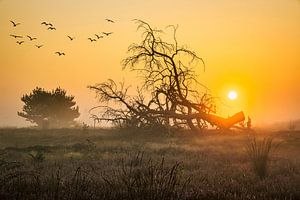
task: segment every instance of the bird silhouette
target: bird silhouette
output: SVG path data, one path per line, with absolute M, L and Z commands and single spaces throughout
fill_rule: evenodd
M 108 22 L 115 23 L 113 20 L 107 18 L 108 19 L 104 19 Z
M 57 56 L 65 56 L 65 53 L 63 52 L 56 52 L 54 53 L 59 55 Z
M 13 25 L 13 27 L 17 27 L 15 26 L 20 25 L 20 23 L 17 23 L 11 20 L 10 21 Z
M 108 36 L 114 32 L 102 32 L 104 35 Z
M 32 37 L 28 35 L 27 36 L 30 40 L 30 41 L 38 39 L 36 37 Z
M 38 48 L 44 47 L 43 46 L 43 45 L 34 45 Z
M 43 22 L 40 24 L 47 26 L 53 26 L 53 24 L 45 22 Z
M 19 41 L 15 42 L 18 43 L 20 45 L 25 42 L 23 41 Z
M 10 36 L 14 37 L 15 38 L 23 38 L 23 36 L 20 36 L 11 34 Z
M 51 26 L 47 28 L 49 29 L 47 30 L 56 30 L 56 28 Z
M 96 42 L 97 40 L 96 39 L 88 38 L 88 40 L 90 40 L 92 42 Z
M 98 39 L 103 38 L 103 36 L 99 36 L 98 34 L 94 34 L 97 38 Z
M 72 37 L 68 35 L 67 37 L 72 41 L 76 38 L 74 37 Z

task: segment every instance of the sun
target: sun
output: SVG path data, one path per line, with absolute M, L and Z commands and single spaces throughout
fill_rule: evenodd
M 231 100 L 235 100 L 237 97 L 238 96 L 236 91 L 233 90 L 228 93 L 228 98 Z

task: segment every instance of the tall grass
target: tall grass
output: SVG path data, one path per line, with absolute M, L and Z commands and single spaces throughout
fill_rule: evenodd
M 139 152 L 133 159 L 127 160 L 123 160 L 120 168 L 116 170 L 108 176 L 104 177 L 103 178 L 107 184 L 110 193 L 114 193 L 114 198 L 119 199 L 150 199 L 148 200 L 157 199 L 157 200 L 164 199 L 183 199 L 186 186 L 190 179 L 183 178 L 181 174 L 182 169 L 182 164 L 178 162 L 170 166 L 166 165 L 163 157 L 160 162 L 155 162 L 151 159 L 145 160 L 143 154 Z
M 166 165 L 164 159 L 159 162 L 152 161 L 152 159 L 144 159 L 143 153 L 139 153 L 131 159 L 123 159 L 122 163 L 118 169 L 110 171 L 104 172 L 95 171 L 83 166 L 68 168 L 63 170 L 60 166 L 56 167 L 49 172 L 43 171 L 39 171 L 29 166 L 25 169 L 23 163 L 12 162 L 8 162 L 2 159 L 0 161 L 0 193 L 0 199 L 74 199 L 72 200 L 81 199 L 108 199 L 126 199 L 135 200 L 145 199 L 150 200 L 155 199 L 159 200 L 176 199 L 184 199 L 186 190 L 186 186 L 189 180 L 182 177 L 181 172 L 183 168 L 181 164 L 177 162 L 171 165 Z
M 256 136 L 254 135 L 247 141 L 246 146 L 246 151 L 250 160 L 254 173 L 261 179 L 264 179 L 268 174 L 268 169 L 270 161 L 273 151 L 277 148 L 279 144 L 275 144 L 272 137 L 266 137 L 261 140 L 261 141 L 257 140 Z
M 247 145 L 248 154 L 244 153 L 246 134 L 223 134 L 223 132 L 204 135 L 191 135 L 176 133 L 172 137 L 158 136 L 158 134 L 118 133 L 120 132 L 91 133 L 94 129 L 85 134 L 78 132 L 71 133 L 68 129 L 45 135 L 37 132 L 30 136 L 31 140 L 23 142 L 31 133 L 25 133 L 21 132 L 17 135 L 10 132 L 4 137 L 0 130 L 0 145 L 4 138 L 5 144 L 0 151 L 0 200 L 26 199 L 89 200 L 103 199 L 107 200 L 128 199 L 170 199 L 195 200 L 206 199 L 243 200 L 300 199 L 300 173 L 299 140 L 300 136 L 295 133 L 293 142 L 285 141 L 287 145 L 282 145 L 276 162 L 272 162 L 272 172 L 269 165 L 278 139 L 284 139 L 286 135 L 270 134 L 264 136 L 276 136 L 277 140 L 256 135 L 258 138 L 252 138 Z M 262 181 L 253 173 L 246 168 L 251 157 L 251 166 L 261 169 L 259 163 L 264 163 L 266 167 L 263 177 L 273 173 Z M 68 155 L 78 153 L 80 157 L 73 158 Z M 263 159 L 268 162 L 262 162 L 257 158 L 264 154 Z M 39 151 L 44 152 L 46 157 L 41 155 L 37 155 Z M 14 144 L 9 141 L 18 141 L 23 143 Z M 141 151 L 146 153 L 136 153 Z

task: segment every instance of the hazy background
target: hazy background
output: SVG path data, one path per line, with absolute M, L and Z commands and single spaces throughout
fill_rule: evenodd
M 287 121 L 300 118 L 300 4 L 298 0 L 270 0 L 266 1 L 256 0 L 249 1 L 231 0 L 190 0 L 186 1 L 178 0 L 154 0 L 150 1 L 132 0 L 27 0 L 0 0 L 0 126 L 25 126 L 30 124 L 16 114 L 22 109 L 21 95 L 31 91 L 34 87 L 39 86 L 49 90 L 59 86 L 67 90 L 69 94 L 74 95 L 81 112 L 80 120 L 91 125 L 87 111 L 97 104 L 94 93 L 89 91 L 86 86 L 112 78 L 116 80 L 124 80 L 129 84 L 135 84 L 134 74 L 130 74 L 126 71 L 121 71 L 121 60 L 126 57 L 126 49 L 131 43 L 141 40 L 140 33 L 136 32 L 136 26 L 131 20 L 136 18 L 144 20 L 156 27 L 163 28 L 170 24 L 179 24 L 178 39 L 181 44 L 185 44 L 205 60 L 207 68 L 205 72 L 199 68 L 199 80 L 209 88 L 215 97 L 219 97 L 219 113 L 224 116 L 230 115 L 237 111 L 242 110 L 253 119 L 254 124 L 258 125 L 282 121 Z M 39 38 L 36 42 L 30 42 L 24 37 L 25 43 L 21 45 L 16 44 L 14 39 L 8 34 L 25 35 L 31 35 Z M 87 38 L 103 31 L 114 32 L 111 36 L 95 43 L 90 43 Z M 233 89 L 239 93 L 238 99 L 234 101 L 227 100 L 227 92 Z M 45 27 L 39 24 L 43 21 L 52 22 L 58 31 L 47 31 Z M 66 57 L 59 57 L 54 55 L 54 51 L 65 51 Z M 13 28 L 9 20 L 21 22 L 20 26 Z M 107 23 L 104 18 L 110 18 L 116 21 L 116 24 Z M 67 34 L 77 38 L 72 42 L 68 39 Z M 36 49 L 35 44 L 44 44 L 41 49 Z

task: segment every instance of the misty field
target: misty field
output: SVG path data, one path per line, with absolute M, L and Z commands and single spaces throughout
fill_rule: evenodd
M 26 129 L 0 129 L 0 199 L 300 199 L 300 132 L 255 132 L 258 145 L 263 138 L 272 137 L 272 147 L 266 173 L 262 178 L 253 168 L 253 159 L 249 154 L 249 144 L 254 132 L 228 131 L 208 131 L 197 135 L 186 131 L 162 133 L 160 130 L 154 131 L 87 129 L 58 129 L 48 130 Z

